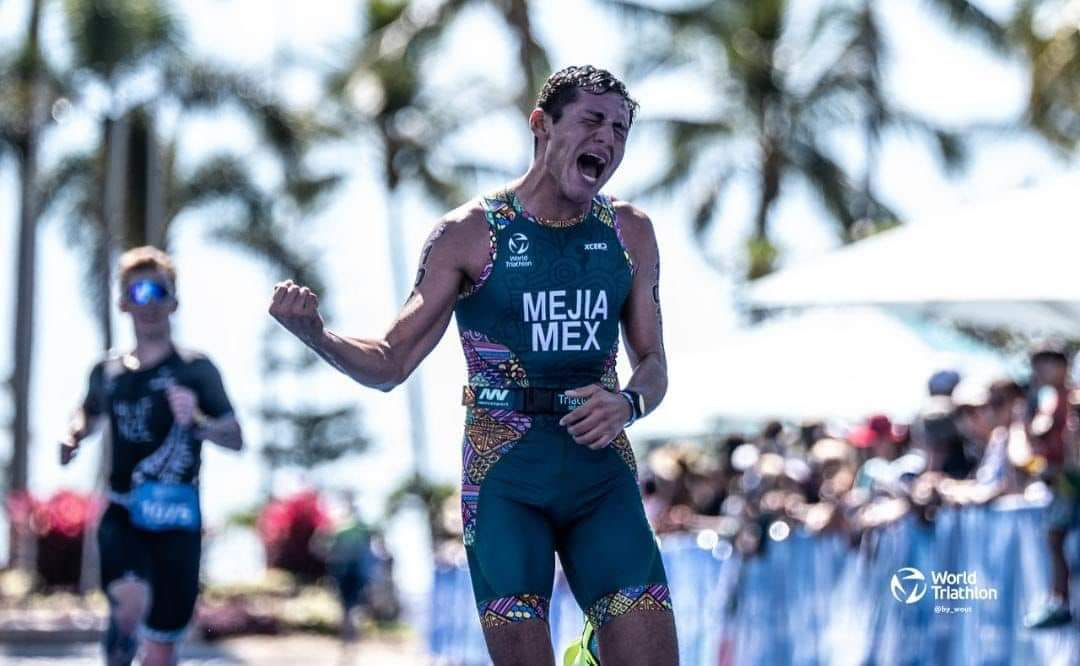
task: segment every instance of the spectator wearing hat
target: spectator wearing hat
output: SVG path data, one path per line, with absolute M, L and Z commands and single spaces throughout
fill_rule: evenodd
M 1050 340 L 1034 348 L 1031 355 L 1032 379 L 1028 395 L 1025 425 L 1039 467 L 1043 467 L 1042 476 L 1052 488 L 1053 499 L 1048 511 L 1049 524 L 1048 543 L 1052 568 L 1052 581 L 1050 595 L 1046 602 L 1027 617 L 1025 623 L 1029 628 L 1038 629 L 1065 625 L 1071 622 L 1069 579 L 1070 574 L 1064 546 L 1067 532 L 1080 526 L 1080 471 L 1066 463 L 1075 459 L 1076 429 L 1068 401 L 1069 391 L 1068 383 L 1069 371 L 1068 353 L 1062 341 Z
M 1018 404 L 1023 398 L 1022 389 L 1012 380 L 999 380 L 987 386 L 964 380 L 956 389 L 953 395 L 956 422 L 959 430 L 967 442 L 966 452 L 978 462 L 970 480 L 947 479 L 940 489 L 945 500 L 960 504 L 983 504 L 1019 487 L 1016 471 L 1009 467 L 1008 445 L 1016 427 L 1023 428 L 1016 416 Z
M 931 397 L 951 397 L 954 391 L 961 382 L 961 377 L 955 370 L 941 370 L 933 374 L 928 381 L 928 392 Z
M 865 460 L 857 472 L 855 484 L 857 488 L 871 488 L 877 471 L 888 468 L 889 464 L 900 456 L 899 444 L 905 440 L 903 434 L 885 414 L 877 414 L 868 418 L 866 422 L 849 433 L 848 440 L 861 453 L 860 457 Z
M 976 482 L 984 488 L 994 488 L 1002 492 L 1015 489 L 1018 484 L 1008 465 L 1007 446 L 1014 426 L 1019 427 L 1019 421 L 1016 417 L 1018 403 L 1023 400 L 1023 392 L 1017 383 L 1011 380 L 1002 379 L 992 383 L 987 392 L 986 403 L 981 408 L 991 429 L 974 475 Z
M 957 421 L 958 414 L 952 398 L 945 396 L 931 396 L 913 425 L 914 436 L 925 451 L 928 459 L 928 471 L 942 473 L 945 477 L 953 479 L 964 479 L 969 477 L 977 464 L 976 449 L 965 437 Z

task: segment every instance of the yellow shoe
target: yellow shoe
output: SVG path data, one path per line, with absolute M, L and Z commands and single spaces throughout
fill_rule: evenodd
M 590 622 L 586 619 L 582 636 L 580 640 L 570 645 L 564 653 L 563 666 L 600 666 L 598 654 L 598 644 L 595 632 Z

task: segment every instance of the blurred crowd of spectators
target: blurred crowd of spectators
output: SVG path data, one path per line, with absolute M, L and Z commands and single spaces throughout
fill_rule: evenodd
M 988 384 L 973 383 L 946 369 L 929 378 L 926 405 L 911 423 L 898 424 L 883 414 L 870 415 L 863 423 L 845 429 L 826 423 L 805 423 L 793 428 L 778 422 L 767 423 L 755 436 L 733 434 L 713 441 L 669 442 L 653 447 L 645 456 L 641 477 L 647 515 L 658 533 L 709 528 L 728 538 L 743 555 L 754 555 L 764 546 L 766 533 L 785 534 L 797 525 L 812 532 L 840 532 L 857 543 L 863 531 L 892 522 L 912 513 L 929 522 L 939 506 L 985 504 L 1005 494 L 1045 494 L 1053 489 L 1067 462 L 1075 466 L 1078 394 L 1069 390 L 1068 352 L 1057 343 L 1047 343 L 1033 351 L 1031 379 L 1023 385 L 1006 377 Z

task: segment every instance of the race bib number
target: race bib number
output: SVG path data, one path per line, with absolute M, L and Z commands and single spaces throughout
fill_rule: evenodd
M 201 528 L 201 520 L 198 491 L 193 484 L 148 481 L 137 485 L 131 492 L 128 506 L 132 522 L 137 527 L 151 531 L 181 530 L 196 531 Z

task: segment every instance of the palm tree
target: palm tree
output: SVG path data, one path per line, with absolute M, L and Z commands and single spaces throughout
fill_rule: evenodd
M 703 233 L 717 220 L 719 204 L 727 187 L 738 177 L 749 181 L 755 190 L 746 274 L 752 280 L 774 269 L 779 253 L 771 238 L 771 222 L 784 186 L 798 179 L 815 191 L 829 217 L 838 224 L 841 237 L 846 243 L 898 220 L 896 215 L 878 194 L 873 175 L 882 132 L 894 127 L 912 130 L 931 136 L 947 169 L 961 168 L 965 155 L 963 137 L 896 106 L 883 91 L 881 70 L 885 50 L 875 0 L 826 4 L 816 17 L 805 38 L 800 40 L 791 26 L 791 4 L 785 0 L 734 0 L 722 3 L 696 2 L 669 10 L 618 0 L 604 0 L 639 25 L 661 28 L 632 57 L 632 70 L 645 73 L 662 68 L 706 62 L 698 71 L 716 93 L 710 114 L 697 118 L 671 118 L 660 121 L 667 134 L 670 148 L 668 167 L 646 192 L 670 191 L 692 185 L 697 191 L 692 218 L 695 232 Z M 966 0 L 935 0 L 953 21 L 979 33 L 988 42 L 1001 44 L 1004 34 L 1000 27 Z M 824 139 L 836 130 L 856 131 L 862 136 L 868 163 L 863 173 L 856 173 L 835 156 Z M 731 155 L 750 155 L 740 162 Z M 719 71 L 717 81 L 708 72 Z
M 240 74 L 191 61 L 183 55 L 183 36 L 178 22 L 161 2 L 95 2 L 91 0 L 68 0 L 66 17 L 75 48 L 75 70 L 110 91 L 110 103 L 99 115 L 101 143 L 84 153 L 68 155 L 50 174 L 45 189 L 51 201 L 68 201 L 75 214 L 68 217 L 68 234 L 78 248 L 92 248 L 87 272 L 106 350 L 111 346 L 111 261 L 114 250 L 149 244 L 167 247 L 173 225 L 181 214 L 203 205 L 229 203 L 239 212 L 235 219 L 211 230 L 216 237 L 252 254 L 280 270 L 317 284 L 321 282 L 306 257 L 285 242 L 284 228 L 291 223 L 274 210 L 290 210 L 297 218 L 316 209 L 341 179 L 337 174 L 313 175 L 303 161 L 309 147 L 321 137 L 334 134 L 332 129 L 317 122 L 312 113 L 291 111 Z M 218 110 L 226 105 L 242 111 L 256 130 L 282 175 L 273 187 L 257 186 L 250 159 L 222 152 L 207 157 L 193 169 L 182 172 L 176 162 L 186 115 Z M 149 94 L 134 100 L 124 91 L 129 77 L 150 71 L 156 74 L 160 84 Z M 165 137 L 159 117 L 166 110 L 174 117 L 174 134 Z
M 0 157 L 10 152 L 16 164 L 20 186 L 18 249 L 15 282 L 14 372 L 11 379 L 14 407 L 12 431 L 12 456 L 8 467 L 7 492 L 18 492 L 27 489 L 29 426 L 29 395 L 31 376 L 35 263 L 38 210 L 37 192 L 38 148 L 49 93 L 43 76 L 45 68 L 39 43 L 42 1 L 36 0 L 32 3 L 24 40 L 12 62 L 4 63 L 0 71 L 0 86 L 10 92 L 0 104 Z
M 389 214 L 388 232 L 395 298 L 403 301 L 409 290 L 404 246 L 398 213 L 404 184 L 415 183 L 440 206 L 458 205 L 464 198 L 462 181 L 479 173 L 499 170 L 483 165 L 461 163 L 438 168 L 432 158 L 442 140 L 450 137 L 467 122 L 493 110 L 489 101 L 501 99 L 498 94 L 470 94 L 468 101 L 437 104 L 425 90 L 420 71 L 424 58 L 437 50 L 440 39 L 457 13 L 472 3 L 467 0 L 446 0 L 428 12 L 417 9 L 423 4 L 404 1 L 368 0 L 365 4 L 358 46 L 346 64 L 329 75 L 328 90 L 339 103 L 344 124 L 366 133 L 381 153 L 380 177 L 387 191 Z M 490 0 L 491 4 L 505 16 L 508 28 L 518 40 L 517 59 L 525 84 L 502 103 L 528 114 L 533 104 L 532 100 L 548 70 L 548 57 L 533 33 L 526 0 Z M 425 442 L 422 386 L 418 373 L 406 383 L 415 477 L 424 478 Z M 484 104 L 475 108 L 465 108 L 479 99 Z
M 214 237 L 260 259 L 280 273 L 299 277 L 314 286 L 322 282 L 306 252 L 289 242 L 288 229 L 318 208 L 341 179 L 337 174 L 316 174 L 306 165 L 306 154 L 315 142 L 335 131 L 316 120 L 312 112 L 291 110 L 243 75 L 186 58 L 182 28 L 163 2 L 138 0 L 67 0 L 65 15 L 74 57 L 69 87 L 80 111 L 93 113 L 100 128 L 100 142 L 83 153 L 68 154 L 43 180 L 43 197 L 52 207 L 67 206 L 66 230 L 75 247 L 86 254 L 86 283 L 94 305 L 105 350 L 112 346 L 111 297 L 113 255 L 115 251 L 149 243 L 166 249 L 177 221 L 186 213 L 213 205 L 228 211 L 209 231 Z M 188 116 L 227 107 L 240 111 L 258 133 L 266 153 L 248 157 L 217 151 L 185 170 L 178 159 Z M 87 109 L 82 93 L 87 85 L 108 91 L 105 108 Z M 255 178 L 253 167 L 274 164 L 280 176 L 270 185 Z M 85 550 L 83 585 L 90 585 L 96 569 L 92 547 Z M 98 475 L 103 476 L 109 460 L 103 454 Z M 134 77 L 141 77 L 144 85 L 133 88 L 130 84 Z M 157 86 L 144 86 L 147 79 L 156 81 Z M 334 425 L 344 418 L 326 419 Z
M 0 63 L 0 84 L 8 93 L 0 103 L 0 158 L 9 152 L 14 159 L 19 181 L 19 225 L 15 282 L 14 370 L 10 382 L 13 397 L 12 452 L 7 468 L 6 490 L 10 494 L 27 490 L 30 436 L 29 421 L 29 405 L 31 385 L 37 226 L 41 202 L 38 190 L 38 148 L 47 120 L 46 110 L 52 103 L 56 89 L 40 47 L 40 29 L 43 0 L 34 0 L 31 4 L 25 38 L 11 61 Z M 33 549 L 33 539 L 11 526 L 9 562 L 18 568 L 26 568 Z

